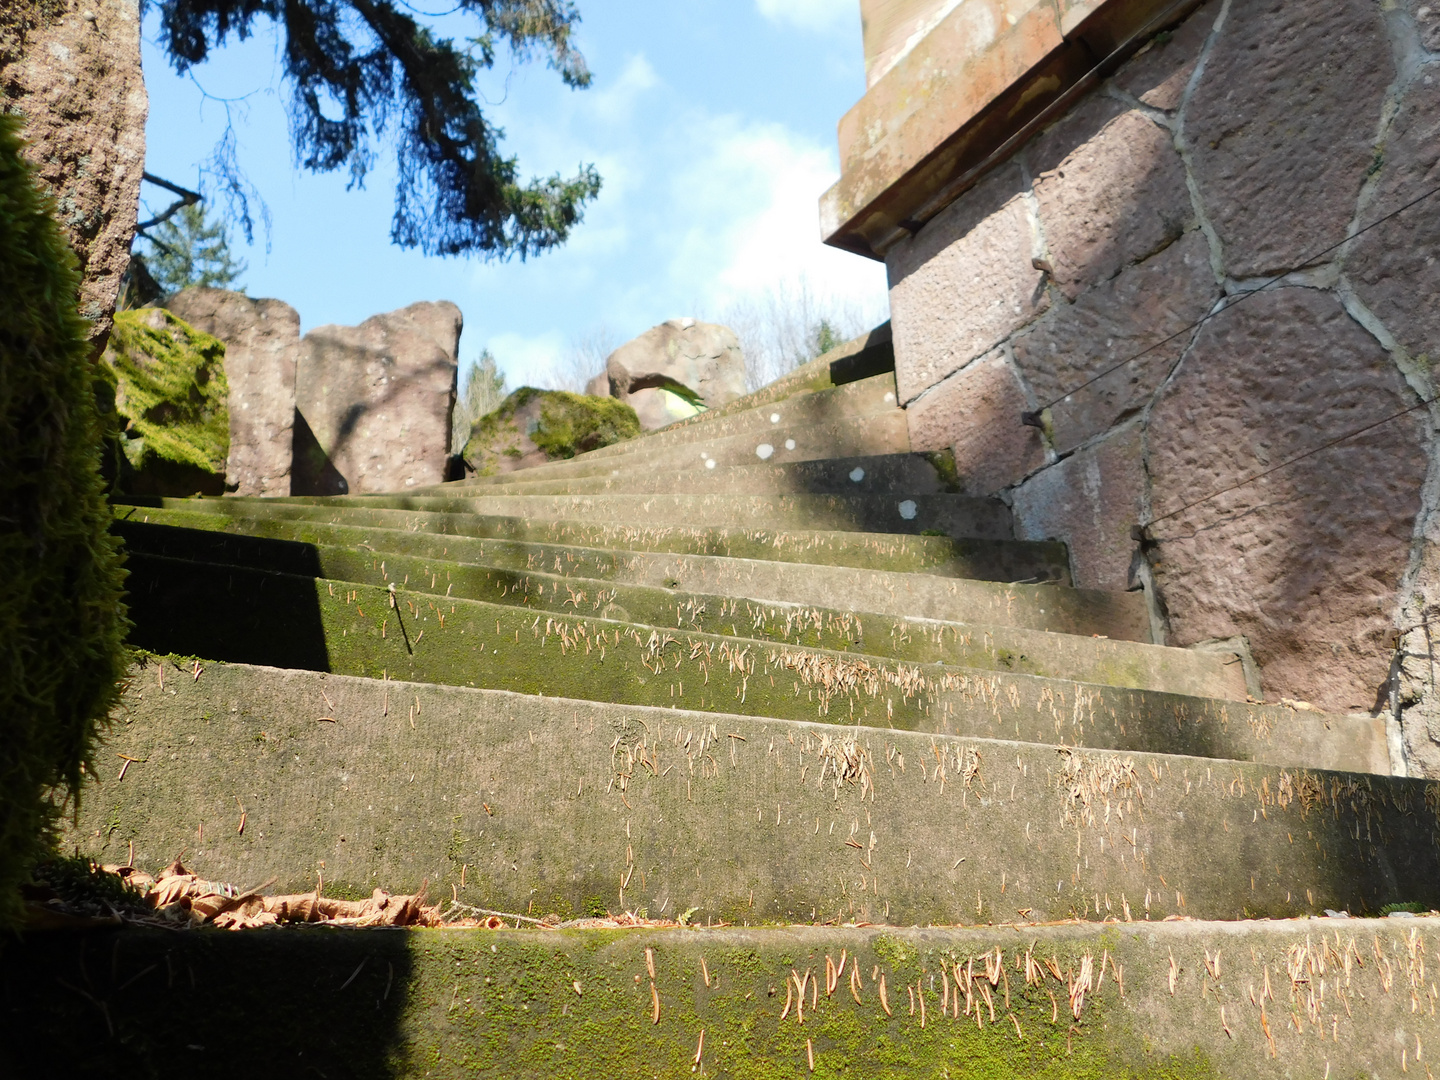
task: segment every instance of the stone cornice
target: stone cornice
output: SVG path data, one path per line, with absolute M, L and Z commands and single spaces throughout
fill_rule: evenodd
M 878 80 L 838 124 L 842 177 L 820 200 L 821 235 L 826 244 L 878 259 L 898 240 L 914 232 L 1158 32 L 1180 22 L 1201 0 L 963 0 Z

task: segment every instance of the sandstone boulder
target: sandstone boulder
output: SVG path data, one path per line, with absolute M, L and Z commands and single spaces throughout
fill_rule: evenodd
M 477 420 L 461 453 L 467 473 L 488 477 L 568 457 L 640 435 L 641 424 L 631 406 L 613 398 L 523 387 L 511 394 L 499 409 Z
M 294 452 L 291 489 L 294 494 L 332 494 L 399 491 L 445 481 L 450 450 L 451 421 L 456 392 L 457 352 L 462 323 L 461 312 L 452 302 L 420 302 L 397 311 L 372 317 L 356 327 L 328 325 L 316 328 L 301 339 L 296 366 Z
M 45 3 L 0 3 L 0 109 L 24 115 L 27 155 L 56 200 L 60 225 L 78 258 L 82 276 L 79 310 L 92 324 L 91 342 L 98 347 L 108 334 L 121 277 L 128 263 L 143 167 L 148 101 L 142 76 L 139 42 L 140 22 L 137 0 L 51 0 Z
M 295 399 L 296 360 L 300 338 L 300 319 L 295 309 L 276 299 L 252 299 L 239 292 L 197 287 L 184 290 L 169 301 L 166 308 L 197 329 L 216 337 L 225 344 L 224 367 L 229 389 L 230 444 L 226 471 L 227 487 L 237 495 L 291 495 L 291 470 Z
M 727 327 L 686 318 L 670 320 L 654 327 L 617 349 L 607 359 L 606 374 L 612 395 L 635 406 L 645 431 L 683 419 L 678 401 L 694 407 L 688 416 L 701 407 L 708 409 L 727 404 L 745 393 L 745 362 L 737 335 Z M 668 391 L 668 395 L 640 396 L 638 403 L 630 400 L 647 390 Z

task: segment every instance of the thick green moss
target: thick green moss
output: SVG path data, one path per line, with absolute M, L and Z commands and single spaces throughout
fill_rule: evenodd
M 117 312 L 109 346 L 103 356 L 103 375 L 113 393 L 118 442 L 124 460 L 118 462 L 121 490 L 146 494 L 222 493 L 229 446 L 228 386 L 223 368 L 224 346 L 218 339 L 198 331 L 162 308 Z
M 125 662 L 122 642 L 126 627 L 122 594 L 123 573 L 116 541 L 110 537 L 99 466 L 100 433 L 87 340 L 89 325 L 77 312 L 78 270 L 54 220 L 52 200 L 42 194 L 21 152 L 18 117 L 0 116 L 0 565 L 5 568 L 5 588 L 0 593 L 0 813 L 0 925 L 15 919 L 20 909 L 17 890 L 33 862 L 48 850 L 58 802 L 77 794 L 98 722 L 115 702 Z
M 510 470 L 520 464 L 537 464 L 542 461 L 572 458 L 578 454 L 640 435 L 639 420 L 632 407 L 616 399 L 523 387 L 511 394 L 499 408 L 476 421 L 462 454 L 468 469 L 482 476 Z

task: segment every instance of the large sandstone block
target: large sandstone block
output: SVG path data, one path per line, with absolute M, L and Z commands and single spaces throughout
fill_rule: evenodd
M 1171 619 L 1172 645 L 1244 634 L 1262 668 L 1266 691 L 1309 700 L 1333 711 L 1371 708 L 1388 676 L 1390 655 L 1387 642 L 1427 467 L 1424 424 L 1414 413 L 1157 523 L 1152 530 L 1159 543 L 1152 566 Z M 1415 400 L 1381 346 L 1346 314 L 1334 296 L 1313 289 L 1285 288 L 1260 293 L 1208 323 L 1152 411 L 1148 436 L 1153 515 L 1163 516 L 1411 404 Z
M 29 157 L 56 200 L 60 224 L 78 258 L 82 274 L 80 313 L 93 322 L 91 340 L 98 348 L 108 334 L 121 276 L 128 263 L 143 167 L 148 100 L 141 70 L 138 0 L 51 0 L 45 3 L 7 3 L 0 6 L 0 108 L 25 115 Z
M 1231 5 L 1184 115 L 1183 141 L 1189 146 L 1201 198 L 1225 251 L 1226 272 L 1235 277 L 1256 276 L 1292 268 L 1344 238 L 1360 187 L 1375 158 L 1375 139 L 1386 91 L 1396 76 L 1380 6 L 1372 0 L 1254 0 Z
M 1427 355 L 1432 363 L 1440 357 L 1440 252 L 1440 201 L 1432 197 L 1368 231 L 1356 241 L 1344 269 L 1356 293 L 1413 356 Z M 1440 185 L 1440 74 L 1438 70 L 1427 86 L 1423 79 L 1414 82 L 1391 126 L 1374 199 L 1359 215 L 1362 224 L 1378 221 Z
M 291 490 L 296 494 L 332 494 L 401 491 L 446 480 L 456 386 L 458 342 L 462 326 L 461 312 L 452 302 L 423 302 L 366 320 L 359 327 L 321 326 L 305 335 L 300 344 L 296 372 L 295 454 Z
M 1073 305 L 1058 305 L 1035 328 L 1015 338 L 1015 359 L 1040 404 L 1061 399 L 1051 408 L 1054 449 L 1063 453 L 1113 426 L 1121 417 L 1142 408 L 1169 373 L 1189 342 L 1188 327 L 1212 308 L 1220 292 L 1210 265 L 1208 243 L 1197 228 L 1158 254 L 1081 294 Z M 1131 361 L 1106 375 L 1099 374 L 1125 360 Z M 1070 393 L 1094 377 L 1096 381 Z
M 300 337 L 300 319 L 295 309 L 276 299 L 252 299 L 239 292 L 197 287 L 184 290 L 168 302 L 167 308 L 196 328 L 221 340 L 225 345 L 224 367 L 229 386 L 230 446 L 226 470 L 227 488 L 239 495 L 290 495 L 291 489 L 296 366 Z
M 929 222 L 915 237 L 894 247 L 887 255 L 898 396 L 903 405 L 997 345 L 1004 338 L 1045 311 L 1049 302 L 1043 274 L 1031 262 L 1039 253 L 1038 240 L 1024 194 L 1022 173 L 1013 165 L 1000 170 Z
M 739 339 L 731 328 L 681 317 L 658 324 L 611 353 L 606 362 L 607 392 L 635 408 L 643 430 L 655 430 L 697 413 L 700 408 L 718 408 L 745 394 L 745 362 Z M 600 389 L 599 379 L 592 381 L 592 392 Z
M 1092 97 L 1035 141 L 1026 155 L 1035 178 L 1034 191 L 1056 284 L 1071 300 L 1087 287 L 1111 278 L 1127 265 L 1144 259 L 1173 242 L 1193 223 L 1194 214 L 1181 161 L 1168 131 L 1142 114 L 1108 98 Z
M 1087 447 L 1036 474 L 1015 490 L 1012 505 L 1017 539 L 1058 539 L 1067 545 L 1071 560 L 1072 580 L 1077 587 L 1123 592 L 1135 584 L 1131 573 L 1136 547 L 1129 530 L 1141 520 L 1145 483 L 1141 425 L 1133 423 L 1102 442 Z
M 1016 482 L 1044 463 L 1044 450 L 1038 430 L 1020 424 L 1021 413 L 1030 407 L 1015 373 L 1002 352 L 995 351 L 954 374 L 911 405 L 906 414 L 913 452 L 953 449 L 959 491 L 971 495 L 988 495 Z

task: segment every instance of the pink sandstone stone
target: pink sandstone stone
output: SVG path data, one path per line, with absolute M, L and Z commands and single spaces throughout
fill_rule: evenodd
M 1137 546 L 1130 536 L 1130 527 L 1140 521 L 1145 479 L 1139 423 L 1130 425 L 1032 476 L 1015 490 L 1012 508 L 1017 539 L 1035 540 L 1058 539 L 1069 547 L 1073 583 L 1078 587 L 1122 592 L 1132 586 L 1131 566 Z
M 1253 0 L 1232 5 L 1207 59 L 1201 79 L 1184 112 L 1183 140 L 1188 147 L 1202 202 L 1225 250 L 1226 272 L 1235 277 L 1266 275 L 1296 267 L 1345 236 L 1363 180 L 1374 158 L 1375 141 L 1386 91 L 1396 74 L 1379 5 L 1372 0 Z
M 1026 154 L 1035 178 L 1034 189 L 1055 282 L 1067 297 L 1073 299 L 1085 288 L 1112 277 L 1125 266 L 1148 257 L 1174 241 L 1192 224 L 1194 216 L 1181 161 L 1166 130 L 1142 114 L 1108 98 L 1093 96 L 1037 139 Z
M 1208 312 L 1219 296 L 1204 235 L 1196 228 L 1158 254 L 1081 294 L 1073 305 L 1057 304 L 1037 326 L 1015 338 L 1014 355 L 1027 383 L 1041 404 L 1060 399 L 1051 409 L 1055 450 L 1064 452 L 1112 426 L 1120 418 L 1141 408 L 1168 374 L 1191 338 L 1185 329 Z M 1119 362 L 1145 354 L 1073 393 L 1069 392 Z
M 962 493 L 987 496 L 1013 483 L 1044 463 L 1044 454 L 1038 430 L 1020 424 L 1020 413 L 1029 407 L 1017 377 L 1001 351 L 996 351 L 978 360 L 946 379 L 907 409 L 912 451 L 930 451 L 952 448 Z
M 1356 293 L 1412 355 L 1427 355 L 1432 364 L 1440 358 L 1440 205 L 1440 196 L 1433 196 L 1359 236 L 1345 263 L 1345 271 Z M 1360 214 L 1361 225 L 1377 221 L 1440 185 L 1440 74 L 1438 70 L 1428 86 L 1421 79 L 1412 85 L 1390 129 L 1374 200 Z
M 1155 523 L 1151 533 L 1160 541 L 1151 561 L 1171 622 L 1173 645 L 1244 634 L 1261 665 L 1266 693 L 1304 699 L 1331 710 L 1369 709 L 1389 672 L 1388 634 L 1427 466 L 1423 424 L 1415 414 L 1298 462 L 1271 475 Z M 1262 291 L 1207 324 L 1152 410 L 1147 439 L 1153 515 L 1164 515 L 1404 407 L 1415 400 L 1383 349 L 1349 318 L 1333 295 L 1304 287 Z
M 1422 46 L 1430 52 L 1440 52 L 1440 4 L 1433 0 L 1409 0 L 1409 7 L 1416 24 Z
M 1018 167 L 1007 165 L 931 220 L 914 238 L 895 247 L 887 255 L 899 401 L 904 404 L 985 352 L 1046 309 L 1048 302 L 1041 272 L 1033 267 L 1035 240 Z
M 1114 84 L 1148 106 L 1170 112 L 1179 108 L 1189 81 L 1195 69 L 1201 51 L 1221 9 L 1219 0 L 1210 0 L 1188 18 L 1163 41 L 1155 39 L 1119 71 L 1114 79 Z

